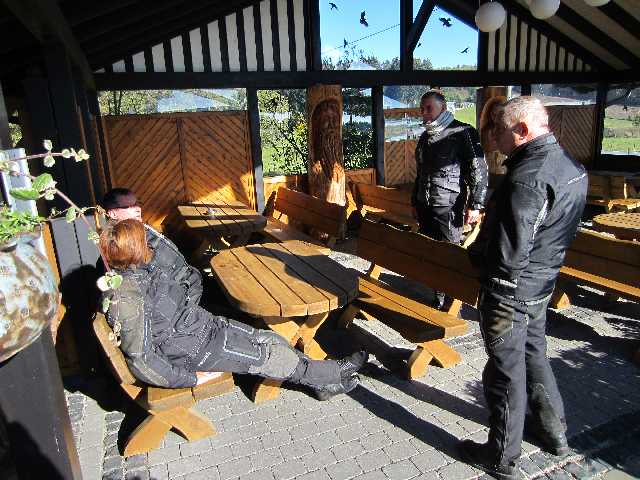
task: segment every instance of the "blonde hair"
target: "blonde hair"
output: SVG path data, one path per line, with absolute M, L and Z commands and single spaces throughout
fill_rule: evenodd
M 143 224 L 137 220 L 133 219 L 127 219 L 108 226 L 101 232 L 99 245 L 102 252 L 110 267 L 120 269 L 136 266 L 146 263 L 151 259 L 152 253 L 147 244 L 146 237 L 146 232 Z

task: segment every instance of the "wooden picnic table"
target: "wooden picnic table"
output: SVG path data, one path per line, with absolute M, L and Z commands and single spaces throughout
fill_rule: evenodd
M 593 217 L 593 228 L 599 231 L 613 234 L 616 238 L 626 240 L 640 240 L 640 213 L 611 213 L 607 214 L 603 214 Z
M 253 316 L 261 317 L 269 328 L 286 338 L 289 342 L 314 359 L 324 359 L 327 355 L 314 338 L 316 333 L 331 311 L 350 303 L 358 295 L 358 272 L 345 268 L 318 250 L 314 245 L 297 240 L 280 243 L 269 243 L 233 248 L 222 252 L 211 259 L 212 272 L 232 305 Z M 278 396 L 281 382 L 265 379 L 258 383 L 254 391 L 254 401 L 258 403 Z
M 219 250 L 235 246 L 246 244 L 252 233 L 262 231 L 266 225 L 267 219 L 242 203 L 218 198 L 213 201 L 189 203 L 178 206 L 178 211 L 188 227 L 202 234 L 202 243 L 193 256 L 199 257 L 210 245 Z

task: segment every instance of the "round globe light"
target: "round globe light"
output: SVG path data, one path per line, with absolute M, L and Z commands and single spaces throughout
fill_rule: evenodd
M 560 4 L 560 0 L 532 0 L 529 7 L 532 15 L 536 18 L 541 19 L 546 19 L 554 15 L 558 9 Z
M 503 6 L 498 2 L 493 1 L 481 5 L 478 9 L 475 16 L 475 22 L 479 29 L 484 32 L 492 32 L 498 30 L 504 23 L 506 16 L 506 12 Z
M 584 0 L 585 2 L 586 3 L 591 6 L 596 7 L 602 6 L 608 3 L 611 0 Z

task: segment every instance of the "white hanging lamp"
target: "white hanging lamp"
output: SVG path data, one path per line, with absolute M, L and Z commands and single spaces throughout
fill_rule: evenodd
M 593 7 L 597 7 L 602 6 L 608 3 L 611 0 L 584 0 L 587 4 Z
M 531 0 L 529 7 L 532 15 L 538 19 L 545 19 L 549 18 L 555 14 L 558 9 L 560 5 L 560 0 Z
M 475 22 L 481 32 L 493 32 L 499 29 L 504 23 L 506 16 L 506 12 L 503 6 L 498 1 L 491 1 L 480 6 L 475 15 Z

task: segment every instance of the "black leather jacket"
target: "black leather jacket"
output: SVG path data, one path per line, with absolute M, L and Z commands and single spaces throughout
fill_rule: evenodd
M 412 197 L 412 205 L 415 206 L 419 203 L 435 206 L 453 206 L 460 194 L 466 196 L 468 187 L 470 194 L 469 206 L 474 209 L 483 208 L 488 182 L 487 166 L 476 129 L 465 123 L 453 120 L 441 134 L 432 137 L 425 131 L 420 138 L 415 151 L 417 172 Z
M 118 271 L 123 277 L 123 284 L 114 292 L 109 292 L 111 305 L 107 313 L 107 319 L 112 328 L 117 322 L 120 326 L 121 349 L 129 367 L 136 378 L 152 385 L 175 388 L 195 386 L 197 379 L 191 361 L 204 345 L 210 342 L 217 332 L 219 325 L 212 314 L 194 304 L 187 294 L 188 289 L 176 281 L 170 269 L 160 267 L 152 262 L 134 269 L 130 268 Z
M 525 303 L 543 299 L 552 293 L 559 270 L 563 263 L 566 250 L 573 240 L 585 205 L 588 183 L 588 178 L 583 166 L 565 153 L 552 134 L 546 134 L 531 141 L 517 149 L 504 164 L 507 168 L 506 178 L 491 197 L 478 239 L 469 249 L 473 263 L 480 268 L 482 287 L 493 293 Z

